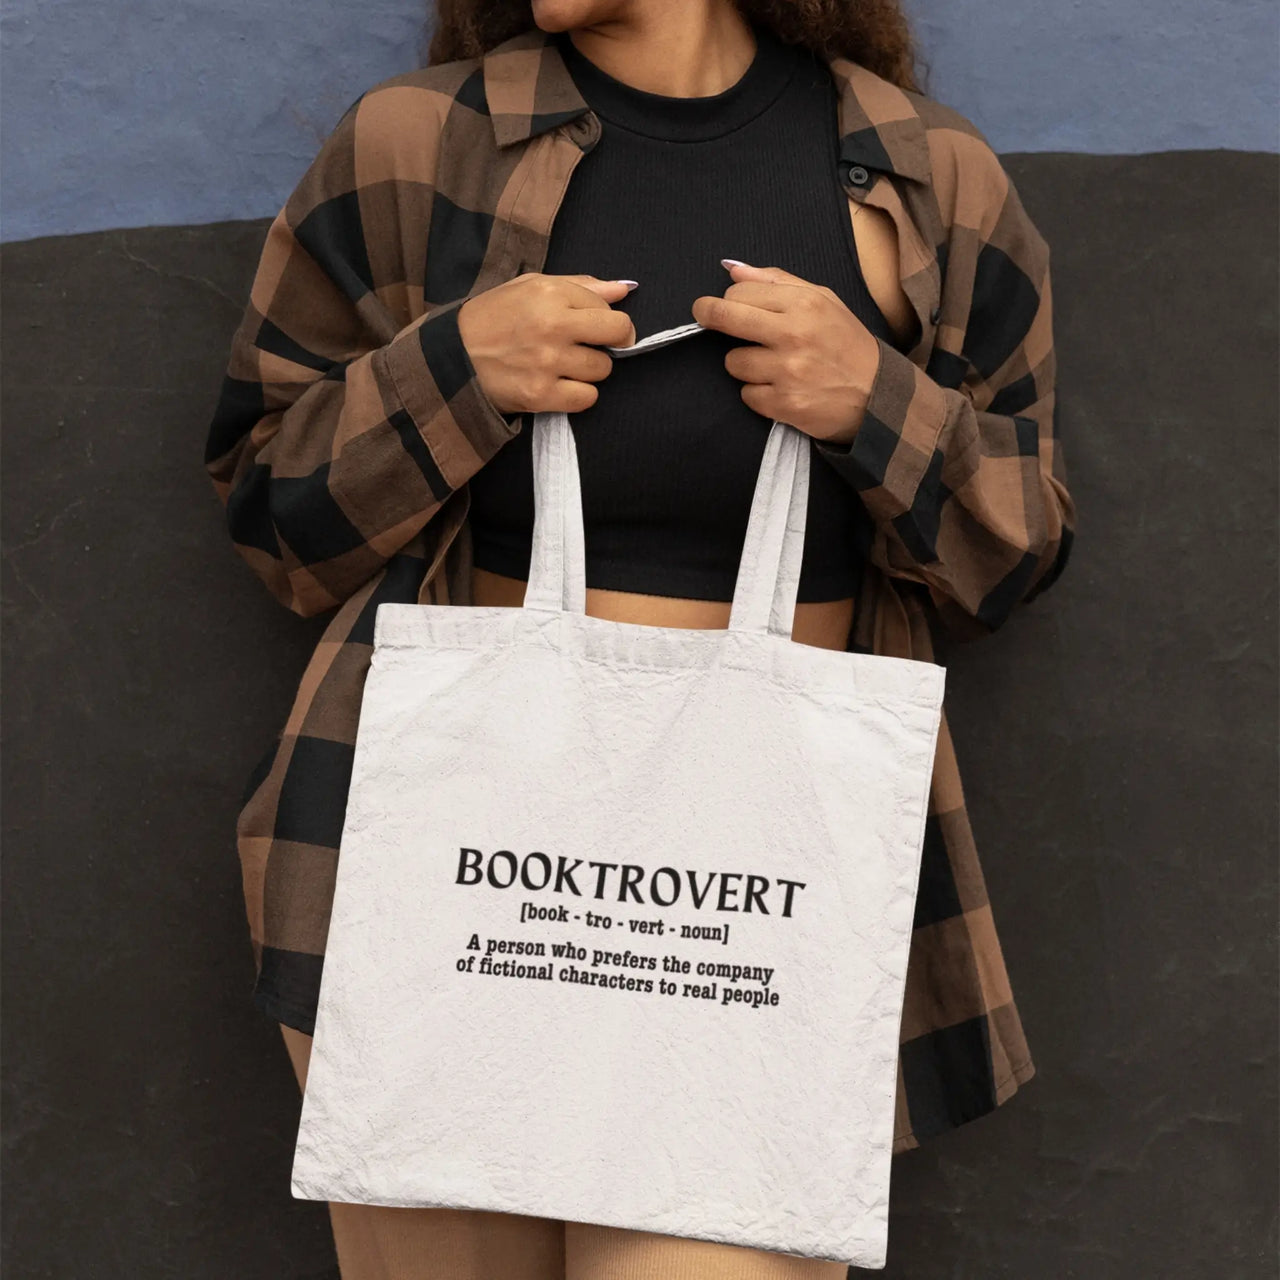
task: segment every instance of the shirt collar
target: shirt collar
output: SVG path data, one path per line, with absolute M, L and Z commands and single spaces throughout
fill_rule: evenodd
M 503 148 L 529 139 L 591 113 L 553 42 L 541 28 L 532 28 L 507 39 L 488 52 L 482 59 L 484 90 L 496 144 Z M 860 64 L 839 56 L 826 58 L 838 89 L 838 126 L 841 161 L 921 182 L 931 181 L 931 166 L 925 126 L 909 94 Z

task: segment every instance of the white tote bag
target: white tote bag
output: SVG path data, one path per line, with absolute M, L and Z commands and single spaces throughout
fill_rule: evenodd
M 878 1268 L 885 1266 L 899 1031 L 928 797 L 944 687 L 944 668 L 929 662 L 824 649 L 790 640 L 807 513 L 810 438 L 778 421 L 767 436 L 727 629 L 677 629 L 606 620 L 585 614 L 584 533 L 575 441 L 566 415 L 542 412 L 532 421 L 536 514 L 529 584 L 523 608 L 385 603 L 377 609 L 291 1184 L 295 1198 L 501 1211 L 638 1229 Z M 691 323 L 614 351 L 629 356 L 700 331 Z

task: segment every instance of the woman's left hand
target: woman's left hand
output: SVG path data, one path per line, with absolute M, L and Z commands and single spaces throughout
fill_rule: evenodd
M 703 295 L 694 301 L 691 314 L 698 323 L 758 345 L 730 349 L 723 362 L 728 373 L 742 382 L 741 397 L 748 407 L 767 418 L 786 422 L 816 439 L 835 445 L 850 445 L 859 428 L 880 361 L 878 340 L 829 288 L 816 285 L 779 268 L 742 264 L 728 267 L 734 281 L 721 297 Z

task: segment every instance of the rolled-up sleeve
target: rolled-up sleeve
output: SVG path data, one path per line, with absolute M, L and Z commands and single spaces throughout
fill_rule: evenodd
M 1011 179 L 999 168 L 999 180 L 986 183 L 999 198 L 987 208 L 980 230 L 958 229 L 948 259 L 939 336 L 926 369 L 880 338 L 878 366 L 861 423 L 851 445 L 816 444 L 822 454 L 857 490 L 874 522 L 870 558 L 886 575 L 924 585 L 940 621 L 955 638 L 970 639 L 999 628 L 1018 604 L 1031 600 L 1058 578 L 1068 560 L 1077 518 L 1068 488 L 1058 424 L 1049 247 L 1026 212 Z
M 206 440 L 204 466 L 225 509 L 228 532 L 237 551 L 281 602 L 304 617 L 337 606 L 367 581 L 439 511 L 446 499 L 520 429 L 519 416 L 500 414 L 481 388 L 457 327 L 462 297 L 429 308 L 411 323 L 400 324 L 384 299 L 407 295 L 404 280 L 376 279 L 370 264 L 394 262 L 398 228 L 387 224 L 386 199 L 362 204 L 362 189 L 393 177 L 381 174 L 379 148 L 361 116 L 368 96 L 363 94 L 346 112 L 269 228 L 246 308 L 237 330 Z

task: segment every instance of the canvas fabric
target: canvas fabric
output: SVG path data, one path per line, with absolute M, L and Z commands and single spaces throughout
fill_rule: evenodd
M 294 1196 L 326 1201 L 487 1210 L 617 1226 L 882 1269 L 886 1261 L 898 1032 L 945 671 L 933 662 L 831 650 L 792 642 L 808 510 L 811 438 L 780 421 L 768 427 L 726 629 L 655 627 L 588 616 L 582 486 L 569 415 L 541 412 L 532 423 L 535 516 L 528 586 L 521 609 L 384 603 L 377 609 L 371 666 L 365 683 L 309 1071 L 292 1173 Z M 625 358 L 706 333 L 696 322 L 650 335 L 614 354 Z

